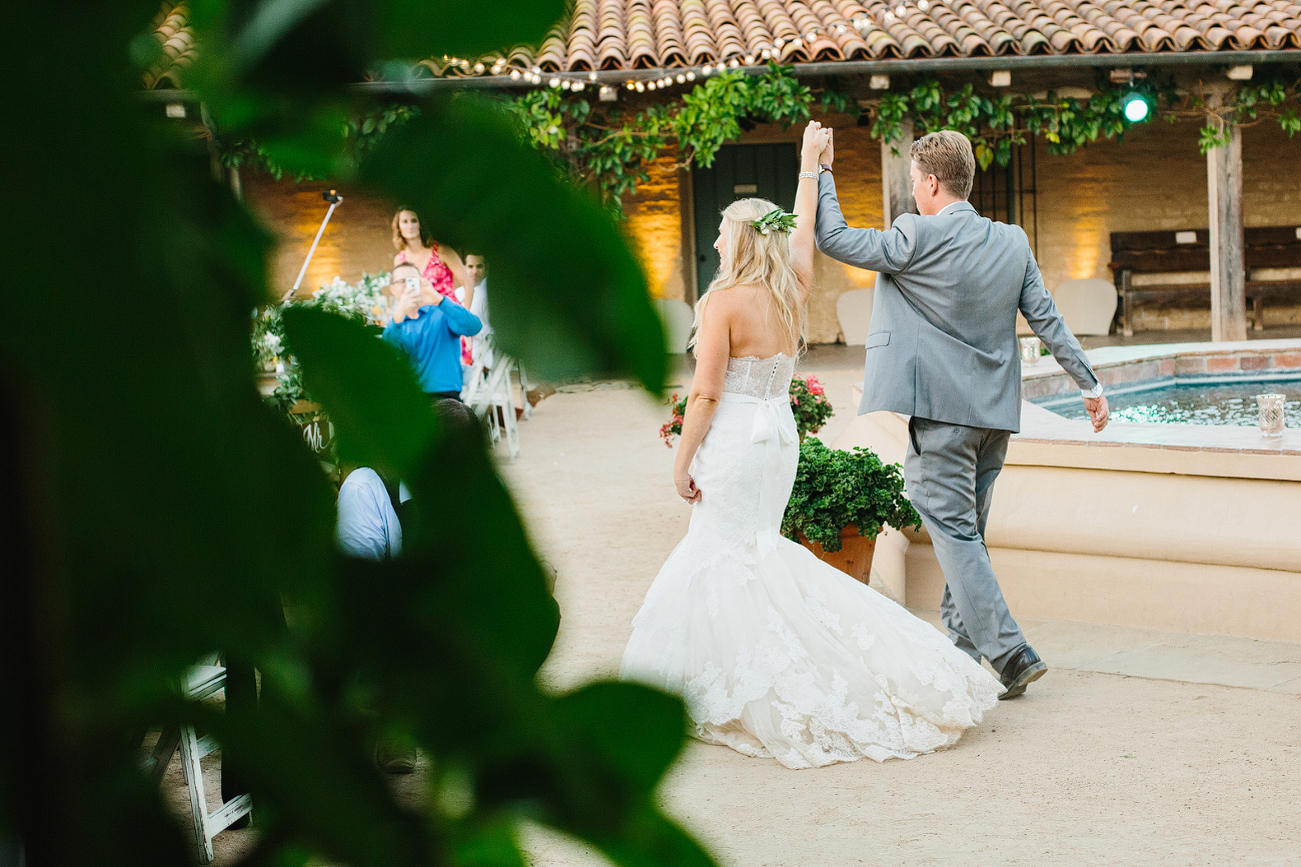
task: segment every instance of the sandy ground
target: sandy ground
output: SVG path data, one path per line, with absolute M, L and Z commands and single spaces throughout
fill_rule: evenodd
M 1052 669 L 1022 699 L 1000 704 L 953 749 L 907 761 L 858 763 L 802 772 L 692 741 L 660 790 L 664 807 L 730 867 L 804 867 L 808 865 L 1179 865 L 1224 864 L 1301 865 L 1301 680 L 1301 647 L 1161 634 L 1136 636 L 1057 620 L 1026 628 Z M 557 691 L 616 673 L 632 618 L 662 562 L 687 529 L 688 513 L 670 484 L 673 453 L 656 436 L 667 409 L 620 383 L 570 387 L 544 400 L 521 428 L 523 455 L 503 472 L 541 553 L 556 567 L 562 631 L 543 677 Z M 830 443 L 851 419 L 850 386 L 860 378 L 862 350 L 814 350 L 801 366 L 821 376 L 838 411 L 822 436 Z M 602 857 L 552 831 L 525 828 L 526 847 L 537 867 L 604 865 Z M 230 863 L 251 844 L 251 830 L 217 836 L 218 863 Z M 179 812 L 187 808 L 176 762 L 165 784 Z M 397 787 L 416 796 L 423 774 L 393 780 Z M 1183 680 L 1273 685 L 1274 692 Z
M 728 865 L 982 864 L 1301 864 L 1301 697 L 1294 694 L 1058 669 L 1033 685 L 1024 698 L 999 705 L 951 751 L 880 765 L 867 761 L 802 772 L 693 741 L 662 787 L 663 805 Z M 557 592 L 563 616 L 557 647 L 543 674 L 557 690 L 616 672 L 633 616 L 662 561 L 685 532 L 689 512 L 670 487 L 672 453 L 656 436 L 666 410 L 636 391 L 609 386 L 553 395 L 522 426 L 523 456 L 504 472 L 540 548 L 558 570 Z M 849 388 L 860 376 L 852 353 L 816 353 L 804 362 L 826 382 L 838 412 L 824 433 L 829 443 L 850 419 Z M 535 828 L 526 837 L 537 865 L 592 865 L 605 863 L 599 856 L 552 833 Z

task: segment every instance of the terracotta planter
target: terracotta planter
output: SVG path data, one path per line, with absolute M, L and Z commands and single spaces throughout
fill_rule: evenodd
M 875 544 L 875 537 L 867 538 L 861 536 L 855 526 L 851 525 L 841 531 L 841 550 L 836 552 L 825 552 L 820 543 L 811 542 L 800 533 L 800 542 L 820 559 L 866 585 L 870 583 L 870 570 Z

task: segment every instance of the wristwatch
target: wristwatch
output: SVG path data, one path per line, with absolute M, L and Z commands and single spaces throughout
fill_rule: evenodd
M 828 164 L 819 164 L 819 171 L 822 172 L 833 173 L 832 166 Z

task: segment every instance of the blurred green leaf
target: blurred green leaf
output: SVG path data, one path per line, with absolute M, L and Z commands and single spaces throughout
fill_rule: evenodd
M 429 2 L 425 0 L 375 0 L 361 5 L 380 13 L 382 38 L 377 52 L 382 56 L 414 58 L 447 55 L 465 58 L 475 58 L 493 51 L 503 52 L 518 44 L 540 45 L 548 32 L 566 12 L 567 4 L 562 0 L 496 0 L 490 5 L 467 2 Z
M 134 43 L 157 3 L 87 6 L 57 49 L 30 40 L 13 55 L 18 116 L 43 119 L 1 145 L 18 203 L 0 216 L 19 271 L 48 271 L 49 226 L 65 225 L 74 200 L 79 224 L 96 226 L 89 255 L 69 258 L 36 289 L 41 316 L 0 319 L 0 489 L 1 637 L 0 828 L 23 836 L 30 863 L 151 866 L 184 863 L 187 830 L 137 768 L 141 733 L 157 725 L 194 720 L 222 743 L 222 763 L 250 782 L 261 836 L 242 862 L 297 865 L 316 859 L 359 865 L 520 863 L 508 827 L 529 811 L 551 816 L 628 864 L 708 864 L 705 853 L 654 808 L 648 790 L 681 742 L 680 701 L 651 694 L 574 714 L 538 689 L 537 674 L 555 638 L 560 612 L 478 429 L 440 426 L 407 365 L 369 330 L 318 310 L 285 311 L 286 333 L 313 396 L 336 423 L 346 456 L 406 478 L 417 502 L 401 558 L 383 563 L 351 561 L 334 551 L 331 484 L 298 432 L 258 399 L 249 344 L 255 306 L 267 303 L 265 271 L 273 240 L 222 184 L 221 135 L 241 137 L 296 171 L 346 171 L 349 149 L 370 138 L 345 87 L 376 62 L 376 19 L 365 3 L 266 3 L 195 0 L 189 8 L 202 45 L 190 85 L 217 119 L 216 129 L 178 126 L 137 98 L 138 62 L 159 56 Z M 438 104 L 393 154 L 403 160 L 372 175 L 389 195 L 414 191 L 444 237 L 487 247 L 495 265 L 494 298 L 520 355 L 562 370 L 631 372 L 652 388 L 663 378 L 663 346 L 638 269 L 606 213 L 562 182 L 497 113 L 471 101 Z M 376 733 L 415 736 L 437 769 L 461 772 L 460 801 L 441 789 L 398 801 L 373 763 Z M 182 704 L 175 692 L 188 666 L 215 650 L 261 671 L 261 707 Z M 489 41 L 534 25 L 522 3 L 514 21 L 456 39 Z M 37 32 L 49 10 L 18 7 L 18 32 Z M 482 11 L 462 2 L 449 23 L 479 21 Z M 616 716 L 631 706 L 655 711 L 623 728 Z M 283 12 L 276 27 L 250 23 Z M 504 193 L 483 184 L 499 176 Z
M 571 733 L 595 747 L 597 753 L 631 785 L 646 794 L 651 792 L 680 751 L 688 720 L 682 703 L 660 692 L 633 683 L 602 682 L 589 684 L 557 700 L 557 709 Z
M 304 387 L 324 408 L 339 432 L 340 460 L 346 464 L 370 467 L 395 479 L 409 476 L 424 451 L 429 448 L 438 427 L 427 396 L 422 392 L 410 362 L 363 324 L 319 309 L 292 306 L 284 311 L 283 318 L 290 351 L 297 357 L 303 372 Z

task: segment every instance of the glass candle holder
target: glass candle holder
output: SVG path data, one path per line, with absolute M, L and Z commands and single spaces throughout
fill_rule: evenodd
M 1258 423 L 1261 434 L 1266 437 L 1277 437 L 1282 436 L 1285 426 L 1284 413 L 1285 395 L 1273 393 L 1256 395 L 1259 410 Z
M 1021 360 L 1025 364 L 1037 364 L 1041 356 L 1041 343 L 1038 337 L 1032 336 L 1019 338 Z

